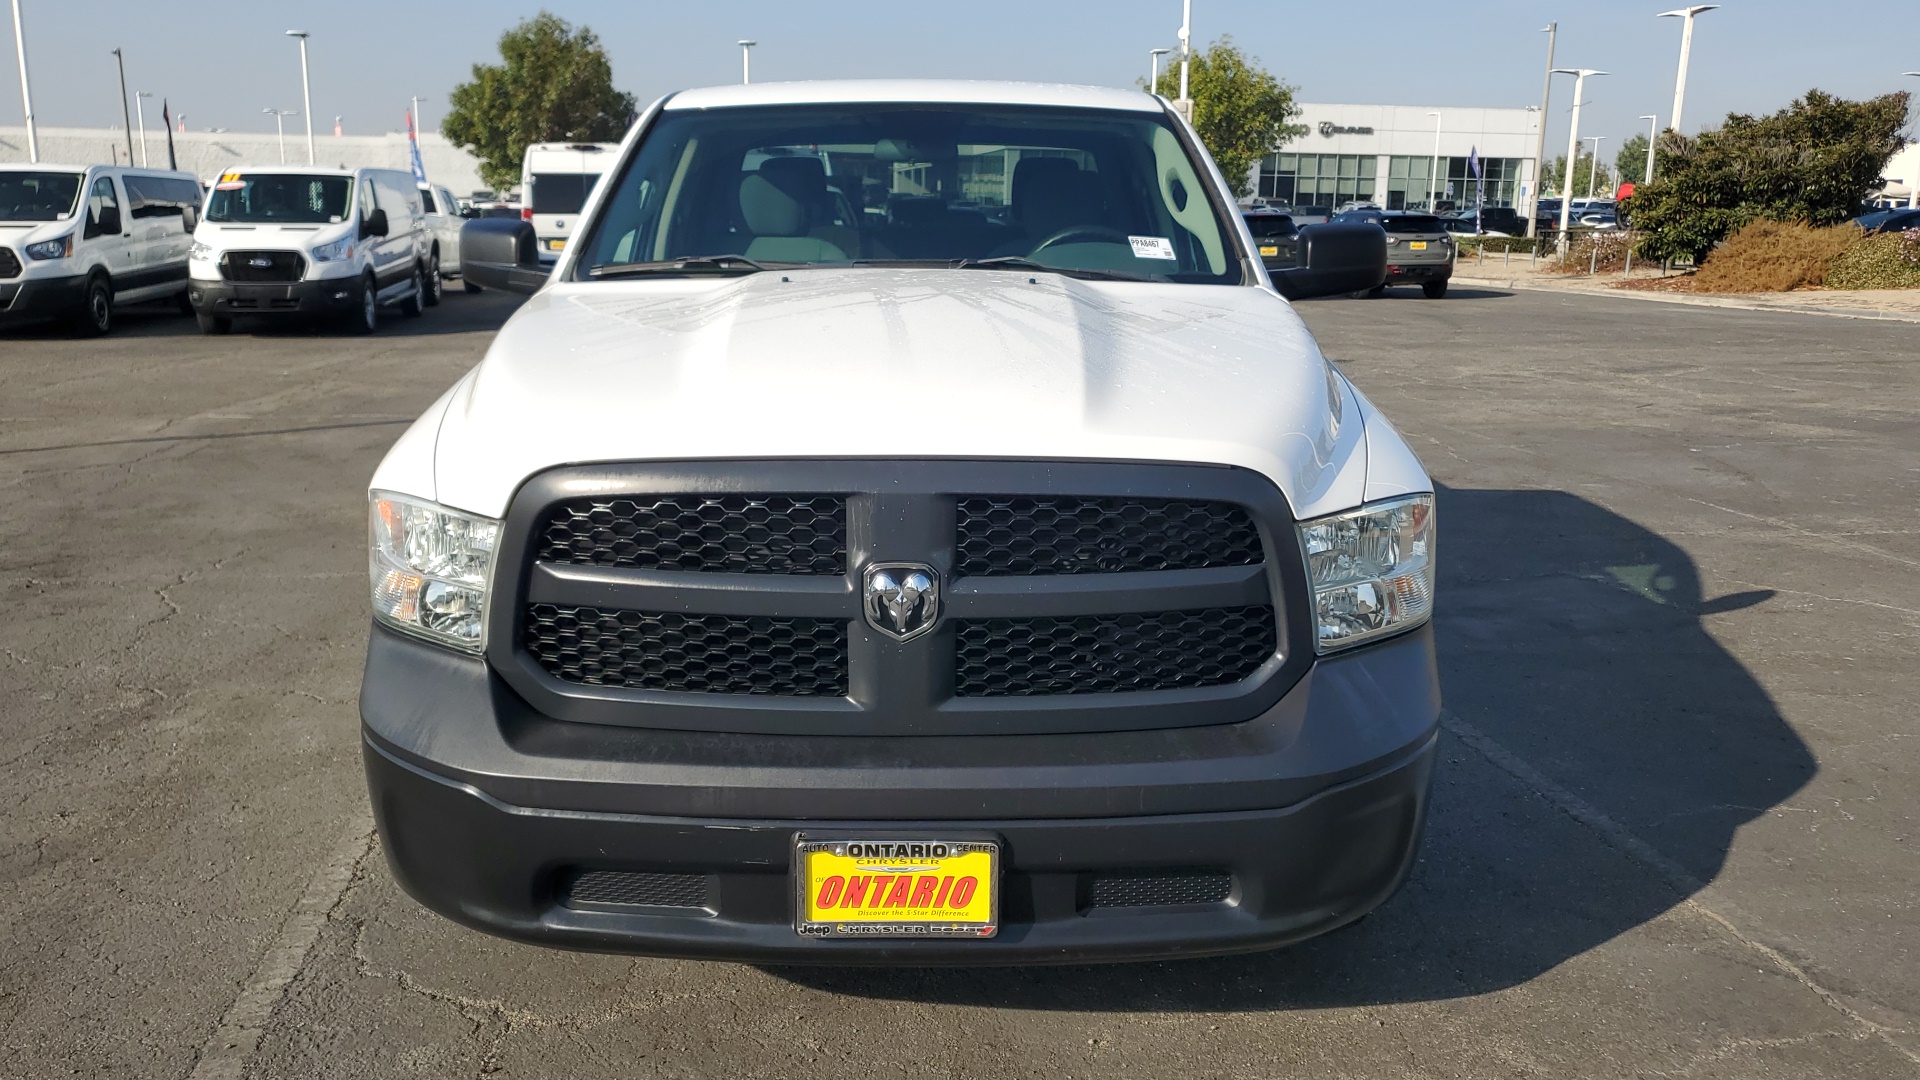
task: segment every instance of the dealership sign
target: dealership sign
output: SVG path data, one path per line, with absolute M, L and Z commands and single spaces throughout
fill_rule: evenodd
M 1367 126 L 1342 126 L 1329 121 L 1321 121 L 1318 126 L 1319 133 L 1325 137 L 1332 137 L 1338 135 L 1374 135 L 1374 128 Z

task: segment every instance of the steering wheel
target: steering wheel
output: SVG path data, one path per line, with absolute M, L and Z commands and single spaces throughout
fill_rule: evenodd
M 1059 230 L 1042 240 L 1030 250 L 1029 257 L 1036 255 L 1046 248 L 1063 243 L 1072 238 L 1081 237 L 1105 240 L 1117 244 L 1129 244 L 1127 235 L 1113 228 L 1095 225 L 1073 225 Z

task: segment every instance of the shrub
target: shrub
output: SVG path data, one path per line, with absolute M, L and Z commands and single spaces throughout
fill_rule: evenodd
M 1712 252 L 1694 278 L 1695 292 L 1780 292 L 1827 283 L 1829 265 L 1863 235 L 1858 227 L 1851 225 L 1818 228 L 1805 223 L 1758 220 L 1742 228 Z
M 1522 236 L 1506 237 L 1484 236 L 1464 238 L 1460 241 L 1459 247 L 1462 255 L 1467 256 L 1483 251 L 1489 254 L 1498 254 L 1506 252 L 1523 253 L 1533 252 L 1539 244 L 1539 238 Z
M 1565 270 L 1570 273 L 1586 274 L 1590 272 L 1619 272 L 1625 269 L 1627 253 L 1633 240 L 1632 234 L 1615 230 L 1573 231 L 1565 263 Z
M 1827 282 L 1831 287 L 1853 289 L 1920 288 L 1920 228 L 1899 234 L 1880 234 L 1861 238 L 1832 261 L 1827 272 Z

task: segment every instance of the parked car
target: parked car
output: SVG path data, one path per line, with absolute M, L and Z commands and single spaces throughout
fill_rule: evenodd
M 477 929 L 549 945 L 779 963 L 993 964 L 1140 959 L 1274 947 L 1356 920 L 1391 894 L 1414 861 L 1435 753 L 1439 699 L 1431 629 L 1434 486 L 1398 434 L 1323 356 L 1285 298 L 1366 288 L 1384 275 L 1385 235 L 1370 225 L 1305 231 L 1306 265 L 1269 274 L 1247 247 L 1232 198 L 1192 130 L 1166 103 L 1139 92 L 1026 84 L 880 81 L 732 86 L 673 94 L 648 115 L 550 274 L 541 267 L 530 223 L 476 220 L 465 226 L 462 264 L 486 286 L 541 292 L 502 327 L 483 361 L 400 438 L 370 483 L 373 627 L 361 697 L 366 768 L 383 848 L 400 884 L 430 907 Z M 771 145 L 814 147 L 914 202 L 912 212 L 832 224 L 825 163 L 805 156 L 753 155 Z M 930 162 L 1011 208 L 996 222 L 916 163 Z
M 1336 214 L 1368 210 L 1378 210 L 1382 209 L 1378 203 L 1362 200 L 1360 201 L 1349 201 L 1341 203 L 1335 210 Z
M 534 224 L 542 258 L 551 262 L 564 250 L 579 215 L 600 176 L 610 164 L 616 145 L 607 143 L 539 143 L 528 146 L 523 159 L 522 190 L 523 196 L 522 217 Z
M 1450 232 L 1502 236 L 1524 235 L 1526 228 L 1525 220 L 1515 209 L 1508 207 L 1481 207 L 1477 215 L 1473 209 L 1462 210 L 1443 216 L 1443 223 Z
M 1262 262 L 1269 270 L 1283 270 L 1295 266 L 1298 229 L 1290 215 L 1281 213 L 1256 211 L 1243 214 Z
M 1325 205 L 1307 205 L 1293 207 L 1290 215 L 1297 226 L 1324 224 L 1331 220 L 1333 216 L 1333 207 Z
M 249 315 L 322 317 L 336 320 L 349 332 L 370 333 L 376 326 L 379 306 L 393 306 L 412 317 L 439 301 L 438 276 L 433 272 L 437 250 L 426 224 L 424 204 L 411 173 L 394 170 L 241 165 L 223 171 L 210 194 L 191 250 L 189 295 L 203 333 L 229 333 L 235 316 Z
M 1453 267 L 1455 251 L 1453 239 L 1441 218 L 1431 214 L 1399 211 L 1361 211 L 1337 216 L 1333 221 L 1376 224 L 1387 232 L 1388 262 L 1386 282 L 1369 292 L 1377 296 L 1389 285 L 1419 283 L 1426 297 L 1436 299 L 1445 297 Z
M 430 253 L 429 288 L 438 293 L 441 278 L 460 276 L 459 245 L 459 232 L 468 215 L 461 210 L 455 197 L 448 188 L 438 185 L 420 186 L 416 183 L 423 206 L 427 230 L 433 236 L 433 248 Z M 467 291 L 479 291 L 477 286 L 469 285 Z
M 1896 232 L 1920 228 L 1920 208 L 1903 208 L 1881 210 L 1855 218 L 1853 223 L 1869 233 Z
M 200 205 L 200 188 L 191 173 L 110 166 L 15 165 L 0 165 L 0 326 L 47 320 L 71 320 L 77 334 L 102 336 L 112 329 L 117 307 L 144 301 L 170 302 L 186 310 L 187 254 Z

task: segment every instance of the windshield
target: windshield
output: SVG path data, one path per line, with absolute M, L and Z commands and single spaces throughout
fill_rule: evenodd
M 1293 236 L 1298 232 L 1290 216 L 1277 214 L 1248 215 L 1246 219 L 1251 235 L 1257 239 Z
M 47 172 L 0 171 L 0 221 L 51 221 L 67 216 L 73 212 L 83 176 L 77 173 Z
M 544 214 L 578 214 L 598 179 L 600 174 L 556 173 L 538 173 L 531 176 L 531 207 L 534 212 Z
M 343 176 L 319 176 L 308 174 L 241 174 L 228 172 L 222 175 L 214 188 L 205 217 L 212 222 L 296 224 L 326 224 L 345 220 L 352 200 L 353 178 Z
M 1171 125 L 1159 114 L 1051 107 L 909 105 L 807 106 L 666 110 L 647 134 L 581 248 L 575 275 L 583 280 L 623 265 L 738 255 L 762 264 L 843 265 L 858 262 L 953 264 L 963 260 L 1019 259 L 1022 267 L 1147 280 L 1232 284 L 1242 281 L 1239 261 L 1218 208 Z

